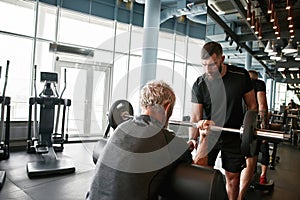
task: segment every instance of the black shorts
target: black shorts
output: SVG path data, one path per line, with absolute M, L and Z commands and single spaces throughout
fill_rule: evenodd
M 209 152 L 208 157 L 208 165 L 213 167 L 217 158 L 219 151 L 221 151 L 222 167 L 224 169 L 229 172 L 235 173 L 240 172 L 241 172 L 244 167 L 245 169 L 246 163 L 245 158 L 241 153 L 241 139 L 239 134 L 234 134 L 226 132 L 222 132 L 222 133 L 218 141 L 211 151 Z

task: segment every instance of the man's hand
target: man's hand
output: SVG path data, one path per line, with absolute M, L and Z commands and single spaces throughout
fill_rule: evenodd
M 196 139 L 191 139 L 187 142 L 189 146 L 189 150 L 192 151 L 195 149 L 197 149 L 198 145 L 198 143 Z
M 200 120 L 197 124 L 197 128 L 200 130 L 198 130 L 200 137 L 200 142 L 205 138 L 208 132 L 210 126 L 215 124 L 214 123 L 214 122 L 210 120 Z M 193 150 L 198 148 L 198 143 L 197 138 L 193 138 L 191 139 L 187 142 L 189 146 L 189 148 L 192 152 Z

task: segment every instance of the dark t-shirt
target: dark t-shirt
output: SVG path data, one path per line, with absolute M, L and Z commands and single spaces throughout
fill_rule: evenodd
M 227 65 L 227 71 L 225 75 L 220 79 L 215 79 L 211 81 L 207 80 L 206 75 L 204 74 L 198 78 L 193 85 L 191 102 L 194 103 L 203 104 L 203 118 L 213 120 L 218 126 L 222 126 L 232 128 L 240 128 L 243 122 L 243 113 L 242 102 L 244 94 L 252 90 L 253 88 L 250 77 L 246 69 L 230 65 Z
M 179 162 L 183 162 L 192 163 L 192 157 L 187 144 L 183 139 L 176 137 L 173 133 L 166 129 L 157 121 L 147 115 L 143 115 L 127 121 L 118 126 L 110 138 L 103 152 L 98 159 L 94 176 L 92 181 L 88 199 L 107 200 L 124 200 L 141 199 L 148 200 L 157 199 L 163 185 L 169 185 L 165 183 L 170 173 Z
M 255 91 L 255 94 L 260 91 L 266 92 L 266 86 L 264 81 L 258 79 L 256 80 L 252 80 L 253 87 Z

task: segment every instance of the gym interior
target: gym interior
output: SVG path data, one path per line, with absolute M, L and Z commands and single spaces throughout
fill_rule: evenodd
M 300 0 L 244 0 L 240 1 L 230 0 L 71 0 L 0 0 L 0 55 L 1 77 L 0 81 L 1 103 L 0 142 L 0 199 L 32 199 L 36 200 L 57 199 L 86 199 L 94 173 L 97 160 L 95 156 L 98 147 L 104 148 L 103 141 L 107 140 L 119 123 L 111 119 L 111 109 L 116 101 L 130 102 L 130 115 L 139 114 L 139 89 L 150 80 L 162 80 L 170 84 L 176 95 L 176 101 L 168 128 L 174 131 L 175 135 L 187 141 L 189 137 L 189 121 L 191 113 L 191 90 L 196 79 L 205 72 L 200 56 L 201 49 L 207 41 L 216 41 L 222 45 L 226 64 L 257 71 L 260 79 L 265 82 L 268 111 L 269 130 L 263 131 L 270 146 L 270 163 L 267 174 L 269 183 L 265 186 L 259 186 L 254 179 L 246 193 L 246 199 L 263 199 L 267 200 L 300 199 L 300 126 L 300 26 L 299 19 Z M 185 185 L 183 187 L 186 193 L 196 191 L 193 197 L 180 199 L 224 199 L 214 195 L 221 192 L 208 184 L 214 185 L 213 178 L 207 180 L 198 175 L 195 183 L 209 188 L 202 193 Z M 214 171 L 199 171 L 199 174 L 216 172 L 224 174 L 218 157 Z M 292 99 L 295 106 L 288 105 Z

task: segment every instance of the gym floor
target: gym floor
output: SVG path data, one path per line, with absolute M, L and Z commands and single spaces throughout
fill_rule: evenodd
M 26 164 L 30 161 L 34 161 L 39 159 L 38 155 L 34 154 L 28 154 L 23 151 L 15 152 L 11 152 L 9 160 L 0 161 L 0 170 L 6 170 L 6 181 L 0 193 L 0 199 L 4 199 L 41 200 L 69 200 L 84 199 L 90 183 L 93 173 L 95 167 L 92 161 L 92 151 L 95 143 L 89 142 L 91 143 L 82 143 L 66 144 L 63 153 L 58 153 L 58 157 L 62 156 L 72 158 L 76 169 L 75 173 L 71 174 L 40 178 L 29 179 L 26 170 Z M 280 156 L 280 160 L 275 167 L 275 170 L 268 170 L 268 178 L 274 180 L 275 186 L 273 192 L 265 192 L 249 189 L 246 196 L 247 200 L 272 200 L 280 200 L 285 199 L 300 200 L 300 192 L 299 188 L 300 184 L 300 150 L 297 149 L 289 144 L 280 144 L 278 150 L 277 155 Z

